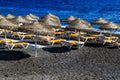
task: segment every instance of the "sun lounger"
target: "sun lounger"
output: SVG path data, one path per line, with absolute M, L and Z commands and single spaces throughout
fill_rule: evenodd
M 30 43 L 24 42 L 15 42 L 14 40 L 10 40 L 12 41 L 6 42 L 6 46 L 7 46 L 9 50 L 11 50 L 15 47 L 24 47 L 22 48 L 27 49 L 29 44 Z
M 86 41 L 81 41 L 71 40 L 67 40 L 65 45 L 69 46 L 70 49 L 75 46 L 79 46 L 76 48 L 80 48 L 80 44 L 82 48 L 83 47 Z
M 22 41 L 24 38 L 33 38 L 37 35 L 33 34 L 23 34 L 19 35 Z
M 98 34 L 94 34 L 90 36 L 96 37 L 103 36 L 105 35 Z
M 105 36 L 105 39 L 111 40 L 109 39 L 113 40 L 116 40 L 117 42 L 118 37 L 116 36 Z
M 110 47 L 118 47 L 120 50 L 120 42 L 115 42 L 111 43 Z
M 65 45 L 69 46 L 69 48 L 71 48 L 75 46 L 79 46 L 76 48 L 80 48 L 80 46 L 83 47 L 87 40 L 87 38 L 81 38 L 80 41 L 76 40 L 67 40 L 65 41 Z
M 117 41 L 115 40 L 105 40 L 107 39 L 103 40 L 103 45 L 105 45 L 107 43 L 112 43 Z
M 0 39 L 0 43 L 12 42 L 12 39 Z
M 64 39 L 55 39 L 55 37 L 51 36 L 41 36 L 40 39 L 41 42 L 47 42 L 47 43 L 52 45 L 50 46 L 52 46 L 57 43 L 62 43 L 66 40 Z
M 52 36 L 40 36 L 40 42 L 46 42 L 50 44 L 50 40 L 54 39 L 54 37 Z
M 103 45 L 105 45 L 107 43 L 113 43 L 117 41 L 118 39 L 118 37 L 116 36 L 105 36 L 105 39 L 103 41 Z
M 37 35 L 33 34 L 29 34 L 24 32 L 13 32 L 13 34 L 12 32 L 13 36 L 17 36 L 22 40 L 25 38 L 33 38 Z
M 27 49 L 29 44 L 30 43 L 25 42 L 21 42 L 16 40 L 10 39 L 0 39 L 0 43 L 3 44 L 5 44 L 5 47 L 8 47 L 9 50 L 11 50 L 15 47 L 24 47 L 22 48 Z
M 65 39 L 53 39 L 55 40 L 50 40 L 50 42 L 52 46 L 56 43 L 58 43 L 63 44 L 61 43 L 65 42 Z
M 56 32 L 53 34 L 58 35 L 63 35 L 65 33 L 63 32 Z
M 12 30 L 0 29 L 0 34 L 2 34 L 5 33 L 3 34 L 8 33 L 12 33 L 13 31 Z
M 79 34 L 77 33 L 73 33 L 68 35 L 70 37 L 78 37 Z

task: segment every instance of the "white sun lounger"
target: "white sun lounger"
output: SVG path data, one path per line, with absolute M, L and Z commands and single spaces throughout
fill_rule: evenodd
M 11 50 L 15 47 L 24 47 L 22 48 L 27 49 L 29 45 L 29 43 L 25 42 L 16 41 L 11 39 L 6 41 L 5 39 L 6 46 L 7 46 L 9 50 Z
M 13 36 L 16 35 L 22 40 L 27 37 L 32 38 L 33 38 L 37 35 L 33 34 L 29 34 L 24 32 L 13 32 Z

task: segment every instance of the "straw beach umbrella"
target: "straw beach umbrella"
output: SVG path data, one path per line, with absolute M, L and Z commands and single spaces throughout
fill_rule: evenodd
M 0 19 L 6 18 L 2 15 L 0 15 Z
M 30 13 L 31 14 L 28 14 L 31 18 L 39 20 L 39 17 L 35 15 Z
M 120 29 L 120 25 L 117 24 L 112 22 L 109 22 L 109 23 L 101 25 L 99 28 L 99 29 L 104 30 L 110 30 L 110 36 L 112 36 L 112 30 L 116 30 Z
M 34 22 L 38 21 L 39 20 L 31 17 L 32 16 L 26 15 L 24 18 L 27 20 Z
M 19 27 L 20 25 L 19 24 L 15 24 L 11 22 L 10 21 L 5 19 L 1 19 L 0 22 L 0 27 L 4 28 L 5 30 L 5 40 L 6 38 L 6 29 L 9 29 L 7 28 L 11 29 L 15 29 Z
M 69 24 L 71 25 L 78 24 L 82 24 L 80 23 L 85 24 L 87 25 L 90 26 L 92 25 L 87 21 L 80 18 L 78 18 L 74 20 Z
M 79 18 L 71 22 L 69 26 L 66 28 L 70 28 L 75 29 L 79 31 L 79 42 L 80 40 L 80 31 L 94 31 L 94 29 L 91 25 L 91 24 L 86 21 L 84 21 Z
M 33 22 L 35 23 L 25 25 L 24 24 L 22 28 L 25 29 L 23 30 L 34 32 L 36 34 L 35 43 L 35 57 L 37 57 L 37 42 L 36 38 L 39 37 L 36 35 L 41 34 L 45 35 L 45 34 L 47 35 L 50 34 L 48 35 L 52 34 L 50 35 L 54 34 L 55 30 L 55 29 L 51 27 L 46 27 L 46 25 L 44 23 L 40 22 Z
M 46 25 L 51 26 L 55 28 L 61 28 L 60 20 L 59 17 L 56 16 L 50 13 L 46 15 L 41 18 L 41 21 L 46 24 Z
M 1 19 L 0 22 L 0 26 L 4 27 L 5 28 L 9 27 L 14 28 L 19 28 L 17 27 L 21 25 L 17 24 L 15 24 L 6 19 Z
M 24 24 L 21 28 L 23 29 L 21 30 L 29 31 L 33 33 L 33 32 L 39 34 L 46 35 L 51 34 L 52 35 L 54 33 L 55 29 L 54 28 L 49 26 L 48 28 L 43 22 L 36 22 L 29 24 Z
M 93 22 L 90 23 L 93 25 L 100 25 L 98 26 L 109 23 L 111 21 L 106 20 L 103 18 L 98 18 L 98 19 L 93 21 Z M 100 31 L 100 35 L 102 35 L 102 31 Z
M 33 22 L 31 21 L 29 21 L 25 19 L 21 16 L 18 16 L 14 18 L 13 21 L 15 21 L 17 23 L 28 23 L 28 24 Z
M 8 14 L 6 17 L 6 19 L 11 19 L 15 18 L 15 16 L 11 14 Z
M 93 22 L 90 23 L 92 24 L 96 24 L 100 25 L 108 23 L 109 21 L 102 18 L 98 18 L 98 19 L 93 21 Z
M 77 18 L 73 16 L 69 16 L 69 17 L 64 19 L 63 22 L 65 22 L 69 24 L 70 22 L 76 19 L 77 19 Z

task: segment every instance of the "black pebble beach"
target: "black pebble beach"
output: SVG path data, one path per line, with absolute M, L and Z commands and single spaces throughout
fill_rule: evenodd
M 37 49 L 38 53 L 38 57 L 34 57 L 34 49 L 30 48 L 26 49 L 16 49 L 12 50 L 4 49 L 0 49 L 0 80 L 4 80 L 5 79 L 10 80 L 8 79 L 17 80 L 119 80 L 120 78 L 120 49 L 116 48 L 110 48 L 99 44 L 95 44 L 91 43 L 93 44 L 87 44 L 83 47 L 79 49 L 69 49 L 65 46 L 62 47 L 56 46 L 52 48 L 49 48 Z

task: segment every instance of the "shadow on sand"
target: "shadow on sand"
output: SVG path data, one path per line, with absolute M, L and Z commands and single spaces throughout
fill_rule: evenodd
M 26 53 L 21 51 L 7 50 L 1 50 L 0 53 L 0 60 L 7 60 L 5 61 L 12 60 L 18 60 L 26 58 L 29 58 L 31 56 L 27 54 Z
M 43 50 L 53 53 L 60 53 L 69 52 L 70 50 L 68 47 L 64 46 L 62 47 L 55 47 L 47 48 L 43 48 Z
M 88 43 L 86 44 L 85 45 L 85 46 L 90 47 L 102 47 L 106 46 L 100 43 Z

